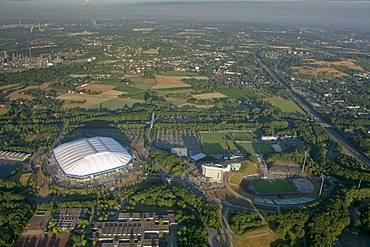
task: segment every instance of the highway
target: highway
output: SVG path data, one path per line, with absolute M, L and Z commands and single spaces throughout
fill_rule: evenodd
M 342 145 L 347 152 L 349 154 L 364 164 L 368 166 L 370 165 L 370 160 L 358 151 L 346 140 L 337 132 L 332 128 L 330 124 L 326 123 L 319 114 L 317 114 L 310 104 L 309 104 L 299 95 L 290 88 L 289 84 L 276 73 L 271 69 L 268 66 L 258 54 L 259 50 L 257 50 L 254 55 L 259 64 L 277 81 L 286 89 L 296 103 L 310 115 L 314 119 L 321 125 L 323 126 L 332 138 L 333 140 Z

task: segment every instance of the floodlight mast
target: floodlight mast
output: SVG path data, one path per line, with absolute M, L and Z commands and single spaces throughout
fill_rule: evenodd
M 303 174 L 305 167 L 307 155 L 307 151 L 305 154 L 303 165 L 301 173 L 302 172 Z

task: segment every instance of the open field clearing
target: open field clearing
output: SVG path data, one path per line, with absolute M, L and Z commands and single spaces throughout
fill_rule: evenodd
M 200 77 L 198 73 L 187 71 L 168 71 L 164 72 L 159 72 L 158 76 L 181 76 L 189 78 Z M 203 77 L 207 79 L 209 78 L 207 77 Z
M 30 179 L 32 175 L 32 173 L 22 173 L 20 179 L 19 177 L 19 181 L 22 185 L 26 185 Z
M 93 106 L 112 99 L 117 98 L 120 94 L 121 96 L 122 92 L 114 90 L 110 90 L 97 95 L 69 93 L 64 94 L 58 97 L 58 99 L 63 100 L 65 101 L 63 105 L 66 108 L 80 107 L 85 108 L 89 108 Z
M 179 35 L 186 35 L 184 36 L 189 35 L 205 35 L 205 33 L 203 32 L 180 32 L 176 34 Z
M 254 189 L 257 193 L 263 194 L 267 194 L 288 193 L 293 193 L 297 192 L 297 190 L 292 181 L 287 179 L 254 179 L 249 181 L 253 185 Z
M 0 90 L 2 91 L 6 89 L 8 89 L 19 86 L 21 84 L 10 84 L 8 85 L 0 86 Z
M 317 76 L 322 75 L 323 75 L 327 76 L 331 78 L 338 77 L 342 77 L 348 75 L 335 69 L 331 67 L 318 67 L 314 65 L 313 66 L 305 65 L 307 66 L 297 67 L 292 67 L 292 68 L 295 73 L 310 74 Z
M 27 87 L 23 89 L 17 90 L 10 94 L 7 98 L 10 100 L 16 100 L 20 98 L 29 99 L 33 99 L 34 97 L 30 95 L 25 94 L 24 91 L 31 89 L 41 88 L 39 89 L 44 90 L 48 88 L 50 84 L 51 83 L 43 83 L 45 84 L 31 86 L 27 86 Z
M 146 79 L 142 78 L 138 77 L 140 78 L 133 78 L 130 80 L 134 81 L 135 85 L 135 87 L 139 89 L 146 90 L 150 89 L 157 84 L 157 80 L 155 79 Z
M 355 64 L 355 61 L 351 59 L 345 59 L 340 61 L 334 62 L 325 62 L 328 63 L 331 65 L 339 66 L 343 66 L 347 67 L 351 69 L 363 71 L 364 69 L 361 67 Z
M 0 115 L 3 115 L 7 113 L 8 111 L 8 109 L 6 108 L 0 108 Z
M 242 161 L 242 165 L 239 171 L 237 172 L 243 176 L 255 175 L 258 174 L 258 167 L 255 163 L 248 161 Z
M 176 88 L 180 88 L 191 87 L 190 85 L 185 83 L 180 80 L 184 79 L 188 79 L 192 78 L 200 80 L 203 79 L 208 79 L 208 77 L 202 76 L 156 76 L 157 84 L 151 89 L 161 89 Z
M 310 59 L 305 59 L 306 64 L 311 65 L 316 65 L 328 67 L 335 66 L 343 66 L 351 69 L 363 71 L 363 68 L 357 65 L 353 59 L 340 59 L 340 61 L 335 61 L 333 62 L 329 61 L 325 61 Z
M 159 49 L 157 48 L 155 49 L 150 49 L 146 51 L 142 52 L 145 54 L 152 55 L 159 55 Z
M 275 152 L 271 144 L 275 144 L 276 143 L 264 142 L 259 142 L 241 141 L 237 141 L 235 144 L 242 153 L 252 153 L 267 154 Z
M 229 153 L 227 143 L 231 149 L 239 150 L 244 153 L 256 153 L 258 150 L 262 153 L 269 153 L 274 152 L 274 150 L 269 142 L 263 142 L 253 143 L 250 141 L 261 136 L 261 132 L 237 131 L 221 131 L 219 132 L 199 132 L 201 141 L 202 148 L 204 153 L 209 154 L 225 154 Z
M 90 108 L 101 108 L 99 107 L 115 110 L 113 109 L 121 108 L 125 105 L 131 106 L 136 103 L 145 103 L 145 101 L 144 100 L 125 98 L 113 98 L 115 99 L 108 100 L 95 105 Z
M 287 46 L 270 46 L 270 48 L 279 49 L 291 49 L 291 47 Z
M 300 67 L 292 67 L 293 71 L 301 73 L 310 74 L 317 75 L 315 76 L 322 75 L 326 75 L 332 77 L 342 77 L 348 75 L 336 69 L 335 66 L 341 66 L 346 67 L 350 69 L 363 71 L 363 68 L 355 64 L 355 60 L 349 59 L 342 59 L 339 61 L 332 62 L 324 61 L 319 61 L 312 59 L 307 59 L 303 61 L 305 61 L 305 65 Z
M 241 132 L 237 131 L 233 132 L 233 130 L 230 134 L 234 140 L 251 140 L 257 138 L 259 138 L 263 135 L 258 131 L 249 131 Z
M 102 60 L 104 61 L 99 61 L 98 64 L 112 64 L 117 62 L 120 60 Z
M 301 114 L 305 114 L 303 110 L 292 100 L 286 100 L 282 98 L 274 97 L 265 99 L 266 101 L 267 102 L 278 108 L 282 110 L 282 112 L 294 113 Z
M 166 101 L 170 102 L 175 105 L 180 106 L 186 104 L 186 99 L 182 99 L 171 97 L 166 97 Z
M 203 152 L 207 154 L 226 154 L 228 153 L 228 149 L 225 140 L 229 138 L 226 137 L 228 136 L 228 132 L 199 132 L 201 139 L 201 144 Z
M 234 245 L 236 247 L 241 247 L 250 246 L 259 247 L 274 246 L 273 243 L 280 238 L 273 232 L 267 233 L 262 234 L 264 235 L 259 235 L 254 232 L 252 236 L 252 232 L 247 234 L 241 236 L 235 235 L 233 235 Z
M 108 85 L 102 84 L 92 84 L 85 87 L 80 88 L 83 89 L 99 92 L 105 92 L 111 90 L 115 88 L 115 86 Z
M 227 96 L 221 93 L 217 92 L 213 93 L 208 93 L 195 95 L 191 96 L 194 98 L 203 100 L 204 99 L 220 98 L 224 98 L 227 97 Z
M 229 203 L 237 205 L 246 207 L 250 207 L 250 205 L 247 201 L 243 199 L 237 198 L 230 192 L 229 193 L 228 189 L 215 189 L 207 191 L 207 195 L 208 194 L 221 200 L 229 202 Z
M 187 84 L 182 82 L 181 80 L 188 77 L 178 76 L 158 76 L 156 77 L 157 83 L 152 89 L 161 89 L 172 88 L 187 87 L 191 87 L 191 86 Z

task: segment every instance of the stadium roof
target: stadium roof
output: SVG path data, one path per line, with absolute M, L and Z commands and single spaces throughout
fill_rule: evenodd
M 125 148 L 121 146 L 118 142 L 111 138 L 105 137 L 92 137 L 94 138 L 82 139 L 63 144 L 59 146 L 52 151 L 55 159 L 60 167 L 66 175 L 76 177 L 85 177 L 99 174 L 123 167 L 130 163 L 132 161 L 132 157 Z

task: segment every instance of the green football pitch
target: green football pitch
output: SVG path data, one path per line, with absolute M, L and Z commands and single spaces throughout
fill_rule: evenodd
M 297 192 L 297 190 L 292 181 L 287 179 L 255 179 L 250 181 L 253 186 L 255 191 L 259 193 L 264 194 L 292 193 Z

